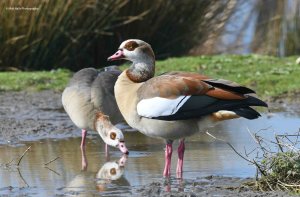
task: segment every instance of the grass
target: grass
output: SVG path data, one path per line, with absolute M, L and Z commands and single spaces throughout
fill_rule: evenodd
M 69 79 L 72 75 L 70 71 L 65 69 L 57 69 L 59 70 L 49 71 L 24 72 L 0 72 L 0 91 L 20 91 L 22 90 L 27 91 L 31 91 L 52 90 L 59 91 L 63 90 L 67 83 Z
M 275 97 L 286 94 L 292 94 L 300 90 L 300 66 L 295 63 L 296 57 L 279 58 L 275 57 L 256 55 L 249 55 L 245 56 L 237 55 L 218 55 L 216 56 L 205 56 L 191 57 L 171 58 L 157 62 L 156 67 L 156 73 L 158 74 L 174 70 L 197 72 L 200 72 L 213 78 L 223 78 L 237 82 L 242 85 L 248 86 L 254 89 L 260 97 L 266 99 L 271 97 Z M 31 90 L 35 91 L 48 89 L 52 89 L 62 91 L 72 73 L 67 70 L 59 69 L 55 71 L 29 72 L 4 72 L 0 73 L 0 90 L 8 91 Z M 125 68 L 127 66 L 122 66 L 121 68 Z

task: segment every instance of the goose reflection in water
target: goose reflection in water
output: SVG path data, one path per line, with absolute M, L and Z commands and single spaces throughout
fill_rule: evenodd
M 82 171 L 72 179 L 64 189 L 64 194 L 72 193 L 81 196 L 81 195 L 86 196 L 84 195 L 97 192 L 110 191 L 110 187 L 107 185 L 114 184 L 125 186 L 123 185 L 130 185 L 126 178 L 122 176 L 125 171 L 125 166 L 127 159 L 127 155 L 122 155 L 119 160 L 114 160 L 105 162 L 95 175 L 95 172 Z
M 105 163 L 98 172 L 96 176 L 97 180 L 96 181 L 96 186 L 98 191 L 106 191 L 105 186 L 113 181 L 115 181 L 121 178 L 124 173 L 125 169 L 125 165 L 127 160 L 127 155 L 123 155 L 119 160 L 115 161 L 110 161 Z

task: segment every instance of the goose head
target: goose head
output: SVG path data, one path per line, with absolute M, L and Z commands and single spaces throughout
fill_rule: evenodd
M 128 76 L 132 81 L 137 82 L 143 82 L 153 77 L 154 76 L 155 68 L 155 56 L 153 51 L 150 45 L 147 43 L 141 40 L 135 39 L 130 39 L 121 43 L 119 47 L 117 52 L 108 58 L 108 61 L 111 61 L 123 59 L 128 60 L 132 62 L 132 64 L 128 70 L 126 71 Z
M 123 59 L 128 60 L 134 63 L 137 63 L 145 61 L 155 61 L 155 58 L 154 53 L 150 45 L 150 44 L 138 39 L 130 39 L 121 43 L 121 45 L 119 47 L 117 52 L 108 58 L 108 61 L 111 61 Z
M 97 114 L 96 116 L 95 125 L 95 129 L 99 134 L 105 143 L 111 146 L 118 148 L 122 153 L 127 154 L 129 153 L 127 148 L 126 147 L 124 139 L 124 135 L 123 135 L 122 131 L 113 125 L 112 124 L 108 116 L 101 114 Z

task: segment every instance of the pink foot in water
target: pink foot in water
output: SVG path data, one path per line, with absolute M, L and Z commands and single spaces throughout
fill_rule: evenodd
M 172 141 L 171 143 L 167 143 L 166 145 L 165 154 L 165 165 L 163 175 L 165 177 L 169 177 L 170 175 L 171 162 L 172 152 Z
M 105 144 L 105 153 L 106 161 L 109 161 L 110 160 L 109 149 L 108 144 Z
M 185 147 L 184 139 L 182 139 L 181 138 L 180 143 L 178 147 L 178 159 L 176 172 L 177 178 L 182 178 L 183 166 L 183 162 Z
M 82 170 L 84 170 L 84 172 L 87 168 L 88 164 L 85 152 L 85 143 L 87 132 L 86 130 L 82 129 L 82 138 L 80 148 L 81 148 L 82 164 Z
M 85 148 L 83 148 L 81 149 L 82 163 L 82 171 L 86 171 L 88 166 L 88 163 L 85 152 Z
M 85 144 L 87 132 L 85 129 L 82 129 L 82 135 L 81 146 L 80 144 L 81 149 L 85 149 Z
M 165 186 L 165 190 L 166 192 L 170 192 L 171 190 L 171 184 L 169 179 L 167 180 L 165 181 L 167 181 Z

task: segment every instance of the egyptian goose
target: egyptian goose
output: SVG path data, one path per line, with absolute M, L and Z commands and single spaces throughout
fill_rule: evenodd
M 113 66 L 106 68 L 101 72 L 93 68 L 86 68 L 79 71 L 71 78 L 68 85 L 63 92 L 62 97 L 62 103 L 65 110 L 75 125 L 82 129 L 82 134 L 81 149 L 85 149 L 85 141 L 87 133 L 87 130 L 94 130 L 98 132 L 100 136 L 106 144 L 106 154 L 107 152 L 107 144 L 114 147 L 118 147 L 122 153 L 128 154 L 128 151 L 125 145 L 124 138 L 122 131 L 113 125 L 122 121 L 124 121 L 116 103 L 114 95 L 114 84 L 121 71 Z
M 122 157 L 117 161 L 109 161 L 104 164 L 98 172 L 96 176 L 97 180 L 97 184 L 98 182 L 99 184 L 104 181 L 108 181 L 115 180 L 119 179 L 124 173 L 124 170 L 127 159 L 127 155 L 122 155 Z
M 133 63 L 129 68 L 123 71 L 116 81 L 114 89 L 117 103 L 122 114 L 126 121 L 130 126 L 151 137 L 161 138 L 166 140 L 164 177 L 170 176 L 172 145 L 173 140 L 180 139 L 180 143 L 178 148 L 177 177 L 182 177 L 183 160 L 185 147 L 184 138 L 214 125 L 220 121 L 241 117 L 249 119 L 256 119 L 261 115 L 249 106 L 262 106 L 267 107 L 266 103 L 248 94 L 255 92 L 248 88 L 227 80 L 221 79 L 212 79 L 208 77 L 197 73 L 181 72 L 170 72 L 154 77 L 155 69 L 155 58 L 154 53 L 150 45 L 142 40 L 132 39 L 123 42 L 116 53 L 108 58 L 108 61 L 123 59 L 129 60 Z

